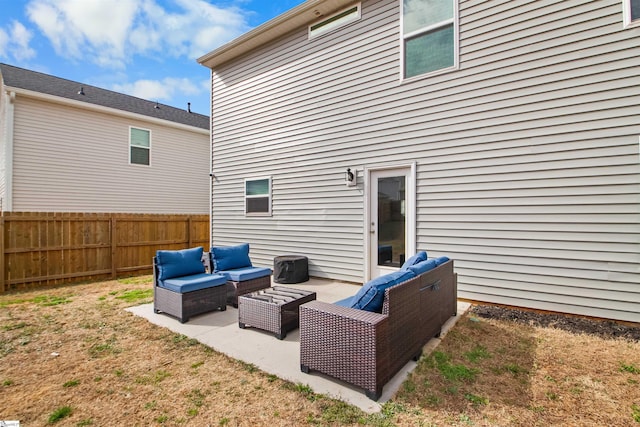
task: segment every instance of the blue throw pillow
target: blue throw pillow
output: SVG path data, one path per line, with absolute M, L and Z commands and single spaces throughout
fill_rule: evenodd
M 384 300 L 384 293 L 386 289 L 390 287 L 415 277 L 415 274 L 409 270 L 399 270 L 371 280 L 364 285 L 353 298 L 353 299 L 350 307 L 373 312 L 381 313 Z
M 236 246 L 216 247 L 211 247 L 211 253 L 215 272 L 246 267 L 251 267 L 252 265 L 249 255 L 249 243 L 244 243 Z
M 412 271 L 415 275 L 419 275 L 424 273 L 434 268 L 436 268 L 437 264 L 435 259 L 429 259 L 425 261 L 422 261 L 414 265 L 408 267 L 407 270 L 408 270 Z
M 158 279 L 161 281 L 168 279 L 196 274 L 205 273 L 205 268 L 202 260 L 203 248 L 201 247 L 174 251 L 172 250 L 158 250 L 156 253 L 158 268 Z
M 416 254 L 405 261 L 401 268 L 401 270 L 406 270 L 409 266 L 414 265 L 422 261 L 424 261 L 428 259 L 426 251 L 421 251 L 416 253 Z

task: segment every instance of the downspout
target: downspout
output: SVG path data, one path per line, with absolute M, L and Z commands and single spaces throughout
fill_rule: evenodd
M 210 172 L 209 176 L 210 180 L 209 193 L 209 215 L 210 219 L 209 226 L 209 251 L 213 246 L 213 187 L 215 178 L 213 172 L 213 71 L 211 68 L 210 73 L 210 106 L 209 110 L 210 114 L 209 145 L 210 157 L 209 155 L 210 167 Z
M 6 115 L 5 140 L 5 151 L 4 155 L 5 169 L 5 198 L 2 209 L 3 211 L 10 212 L 13 210 L 12 202 L 13 184 L 13 151 L 14 139 L 14 105 L 16 95 L 14 91 L 10 91 L 6 100 Z

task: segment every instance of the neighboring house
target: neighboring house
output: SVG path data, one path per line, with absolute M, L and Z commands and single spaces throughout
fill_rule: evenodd
M 308 255 L 313 276 L 360 282 L 395 267 L 420 248 L 432 255 L 454 258 L 460 298 L 622 320 L 640 322 L 640 5 L 636 0 L 440 1 L 416 0 L 310 0 L 197 60 L 212 71 L 212 240 L 217 244 L 252 241 L 252 258 L 267 265 L 273 256 L 291 253 Z M 355 175 L 355 185 L 344 185 L 348 167 Z
M 0 198 L 2 211 L 25 212 L 67 212 L 142 213 L 165 214 L 169 213 L 208 214 L 210 201 L 209 154 L 209 117 L 184 110 L 91 86 L 0 63 Z

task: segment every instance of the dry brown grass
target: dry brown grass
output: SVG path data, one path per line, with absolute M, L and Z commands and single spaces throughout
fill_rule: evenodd
M 429 413 L 440 411 L 448 413 L 451 424 L 487 426 L 640 426 L 640 412 L 633 408 L 640 408 L 640 343 L 621 339 L 606 339 L 549 328 L 534 327 L 500 320 L 480 319 L 468 314 L 463 317 L 431 355 L 422 359 L 418 367 L 405 383 L 395 400 L 422 408 Z
M 0 296 L 0 419 L 17 419 L 25 426 L 138 425 L 238 426 L 357 425 L 421 425 L 518 426 L 523 425 L 640 426 L 640 343 L 631 341 L 596 338 L 547 328 L 537 328 L 504 321 L 480 319 L 465 314 L 432 355 L 423 358 L 396 398 L 383 406 L 382 414 L 369 415 L 341 402 L 314 394 L 303 384 L 291 384 L 215 352 L 197 342 L 154 325 L 123 310 L 128 306 L 150 301 L 150 277 L 125 282 L 110 281 Z M 69 406 L 71 412 L 55 421 L 51 418 L 56 410 Z M 127 291 L 143 291 L 141 296 Z

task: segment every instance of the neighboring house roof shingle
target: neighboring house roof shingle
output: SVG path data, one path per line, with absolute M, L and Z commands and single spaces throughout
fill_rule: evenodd
M 204 129 L 209 129 L 210 124 L 209 117 L 201 114 L 194 113 L 181 109 L 89 85 L 5 64 L 0 63 L 0 73 L 5 86 L 28 90 L 110 108 Z M 84 95 L 77 94 L 82 87 Z

